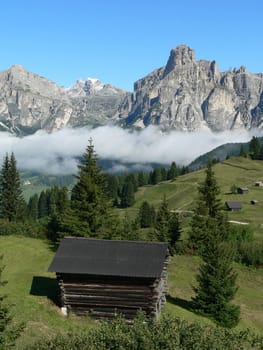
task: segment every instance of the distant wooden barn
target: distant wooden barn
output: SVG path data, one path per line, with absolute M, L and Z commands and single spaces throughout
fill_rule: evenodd
M 247 187 L 238 187 L 237 190 L 238 194 L 247 194 L 249 190 Z
M 256 181 L 255 184 L 256 187 L 262 187 L 263 186 L 263 182 L 261 181 Z
M 238 211 L 242 209 L 242 204 L 240 202 L 228 201 L 226 203 L 225 201 L 226 208 L 230 211 Z
M 169 256 L 167 244 L 158 242 L 146 242 L 103 240 L 81 238 L 63 238 L 49 269 L 50 272 L 56 272 L 58 282 L 60 287 L 62 307 L 78 315 L 88 315 L 98 318 L 111 318 L 117 313 L 121 313 L 128 319 L 133 319 L 138 309 L 142 309 L 150 317 L 158 316 L 166 301 L 167 283 L 167 267 Z

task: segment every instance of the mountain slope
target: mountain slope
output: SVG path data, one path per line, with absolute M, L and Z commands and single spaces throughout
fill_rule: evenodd
M 54 83 L 33 73 L 26 71 L 22 66 L 14 65 L 9 69 L 0 73 L 0 130 L 14 133 L 22 135 L 32 133 L 39 129 L 44 129 L 48 131 L 59 129 L 65 126 L 102 125 L 106 123 L 115 114 L 118 107 L 126 92 L 109 85 L 102 84 L 98 79 L 89 79 L 81 83 L 77 82 L 73 87 L 66 89 L 59 87 Z
M 192 131 L 209 128 L 213 131 L 219 131 L 237 129 L 249 129 L 253 127 L 262 127 L 263 113 L 263 74 L 253 74 L 246 72 L 245 66 L 225 72 L 220 72 L 215 61 L 195 60 L 194 50 L 182 44 L 171 51 L 170 56 L 166 65 L 154 71 L 134 84 L 134 93 L 126 96 L 118 111 L 118 117 L 123 119 L 124 124 L 130 126 L 145 127 L 151 124 L 158 125 L 164 130 L 175 129 L 185 131 Z

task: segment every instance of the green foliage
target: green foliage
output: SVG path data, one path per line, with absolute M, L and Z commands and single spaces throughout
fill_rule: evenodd
M 212 169 L 212 163 L 208 162 L 205 181 L 201 184 L 200 185 L 198 190 L 199 192 L 200 199 L 204 204 L 208 211 L 208 215 L 211 217 L 215 218 L 220 210 L 222 209 L 222 207 L 220 199 L 218 198 L 220 194 L 220 189 L 218 185 L 216 180 L 215 175 Z
M 211 163 L 209 162 L 207 167 L 205 180 L 199 187 L 199 197 L 191 225 L 190 240 L 190 246 L 198 250 L 203 260 L 198 272 L 197 279 L 198 286 L 194 288 L 195 296 L 193 299 L 193 304 L 196 311 L 202 314 L 212 318 L 222 326 L 231 328 L 237 325 L 240 311 L 238 306 L 229 303 L 234 298 L 237 288 L 235 284 L 237 276 L 232 269 L 232 262 L 234 258 L 235 251 L 230 244 L 223 244 L 226 240 L 230 240 L 230 236 L 236 239 L 233 227 L 231 234 L 226 215 L 222 211 L 221 203 L 219 198 L 220 190 L 213 172 Z
M 252 159 L 258 159 L 260 158 L 261 144 L 258 137 L 253 136 L 249 144 L 249 153 Z
M 237 194 L 238 192 L 238 188 L 234 183 L 232 186 L 231 184 L 230 190 L 231 194 Z
M 131 179 L 127 179 L 122 188 L 121 197 L 121 204 L 120 204 L 122 208 L 126 208 L 132 206 L 135 202 L 135 194 L 134 185 Z
M 252 242 L 254 241 L 249 242 L 243 241 L 237 246 L 236 260 L 246 265 L 251 266 L 257 266 L 262 267 L 263 265 L 263 242 Z
M 90 329 L 85 332 L 72 332 L 63 335 L 59 334 L 49 339 L 42 339 L 38 342 L 27 348 L 27 350 L 31 350 L 35 349 L 42 350 L 80 350 L 158 350 L 162 349 L 169 350 L 221 350 L 230 349 L 232 350 L 261 349 L 263 345 L 263 338 L 248 331 L 236 331 L 227 330 L 222 328 L 206 327 L 196 323 L 189 323 L 173 317 L 169 315 L 165 315 L 159 320 L 147 320 L 143 313 L 139 312 L 132 325 L 128 325 L 121 316 L 117 316 L 110 322 L 102 322 L 98 328 L 94 329 Z
M 11 222 L 5 219 L 0 219 L 0 235 L 4 236 L 13 235 L 30 237 L 35 238 L 44 238 L 46 235 L 46 230 L 45 225 L 32 221 L 29 220 L 21 222 Z
M 146 201 L 144 201 L 140 207 L 139 211 L 138 216 L 139 223 L 141 228 L 153 227 L 155 220 L 155 210 L 153 206 L 149 206 L 151 205 Z
M 247 152 L 246 154 L 245 148 L 243 144 L 241 144 L 239 154 L 240 157 L 247 157 Z
M 209 218 L 207 222 L 206 236 L 206 240 L 201 252 L 203 262 L 200 267 L 197 277 L 198 286 L 194 288 L 196 295 L 193 299 L 194 307 L 196 311 L 212 318 L 222 326 L 230 328 L 236 326 L 239 320 L 239 307 L 235 305 L 230 304 L 230 302 L 234 297 L 237 291 L 236 282 L 237 275 L 232 268 L 232 263 L 234 256 L 234 252 L 230 245 L 223 244 L 225 234 L 217 221 L 213 218 Z
M 173 180 L 178 176 L 179 170 L 178 170 L 175 162 L 172 162 L 170 167 L 167 173 L 167 180 Z
M 178 214 L 174 213 L 169 210 L 168 204 L 165 195 L 162 202 L 157 212 L 156 216 L 155 225 L 155 229 L 157 240 L 163 242 L 168 242 L 169 244 L 170 251 L 173 252 L 177 241 L 180 239 L 181 231 L 181 226 L 179 220 Z
M 79 174 L 77 177 L 78 181 L 72 190 L 71 201 L 71 207 L 75 215 L 85 230 L 88 226 L 87 235 L 94 235 L 95 237 L 97 232 L 105 222 L 105 218 L 106 218 L 111 205 L 107 195 L 105 176 L 101 173 L 101 169 L 97 164 L 97 157 L 91 141 L 90 141 L 85 154 L 84 154 L 78 167 L 79 169 Z
M 25 202 L 22 195 L 22 191 L 20 185 L 20 180 L 16 165 L 16 160 L 14 154 L 12 153 L 10 158 L 6 154 L 2 167 L 0 177 L 0 211 L 1 217 L 9 220 L 10 221 L 18 221 L 23 219 L 25 215 Z

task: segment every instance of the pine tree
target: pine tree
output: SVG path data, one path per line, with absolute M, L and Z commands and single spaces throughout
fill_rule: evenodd
M 180 223 L 178 214 L 172 212 L 171 214 L 170 212 L 170 217 L 168 223 L 168 239 L 170 251 L 173 252 L 176 244 L 179 239 L 180 239 L 181 235 L 181 225 Z
M 133 205 L 135 201 L 134 184 L 133 184 L 131 179 L 128 179 L 124 184 L 121 193 L 121 206 L 122 208 L 126 208 L 131 206 Z
M 227 238 L 229 226 L 227 222 L 227 214 L 222 211 L 222 204 L 220 198 L 220 189 L 218 185 L 213 171 L 211 162 L 208 162 L 206 173 L 206 177 L 203 183 L 199 186 L 198 190 L 199 194 L 198 196 L 197 203 L 191 223 L 191 230 L 189 234 L 189 243 L 190 247 L 199 250 L 201 250 L 206 241 L 206 232 L 207 222 L 209 218 L 214 218 L 222 228 L 222 230 L 225 234 L 226 239 Z
M 159 208 L 156 215 L 155 227 L 157 239 L 160 241 L 164 242 L 168 242 L 169 241 L 168 232 L 168 224 L 170 217 L 170 212 L 168 207 L 168 203 L 165 196 L 164 197 L 160 207 Z
M 231 328 L 237 325 L 239 318 L 240 310 L 238 306 L 230 303 L 237 291 L 236 282 L 237 275 L 233 270 L 232 266 L 233 258 L 233 252 L 230 247 L 223 243 L 224 235 L 220 226 L 215 218 L 209 218 L 207 222 L 206 231 L 206 242 L 202 254 L 203 261 L 200 267 L 197 279 L 198 286 L 194 288 L 196 294 L 193 300 L 193 304 L 196 311 L 209 317 L 213 318 L 216 322 L 222 326 Z
M 78 181 L 72 190 L 71 201 L 71 208 L 84 228 L 88 227 L 89 229 L 86 234 L 93 236 L 98 236 L 102 227 L 109 224 L 108 220 L 110 216 L 109 212 L 112 207 L 112 205 L 107 194 L 105 176 L 101 171 L 101 169 L 97 164 L 97 156 L 92 143 L 92 140 L 89 140 L 89 144 L 78 166 L 79 170 L 79 174 L 76 176 Z
M 219 198 L 220 190 L 218 185 L 210 162 L 207 167 L 205 180 L 199 187 L 199 196 L 195 213 L 192 220 L 190 236 L 190 241 L 193 247 L 197 249 L 203 260 L 197 278 L 198 285 L 194 289 L 196 295 L 193 299 L 194 306 L 197 311 L 212 318 L 221 325 L 227 327 L 233 327 L 238 323 L 239 317 L 239 307 L 230 304 L 237 290 L 235 285 L 236 275 L 233 271 L 231 266 L 233 259 L 233 253 L 230 246 L 225 244 L 229 234 L 229 225 L 227 221 L 227 217 L 222 211 L 221 203 Z
M 144 173 L 143 172 L 139 172 L 138 177 L 138 187 L 142 187 L 142 186 L 146 185 L 147 181 L 146 183 L 146 177 Z
M 6 219 L 10 221 L 15 221 L 22 220 L 25 215 L 26 205 L 22 195 L 22 191 L 20 185 L 20 179 L 19 174 L 17 170 L 16 160 L 13 152 L 9 160 L 8 154 L 4 159 L 1 173 L 0 182 L 0 206 L 1 216 Z
M 167 174 L 167 179 L 170 180 L 174 180 L 178 175 L 178 170 L 175 162 L 172 162 Z
M 159 183 L 161 180 L 162 182 L 162 177 L 161 168 L 155 168 L 152 173 L 151 178 L 151 184 L 155 185 Z
M 249 144 L 249 153 L 252 159 L 257 159 L 259 158 L 261 145 L 259 139 L 257 137 L 253 136 Z
M 41 218 L 48 216 L 48 205 L 46 191 L 41 191 L 38 202 L 38 217 Z
M 38 218 L 38 200 L 39 202 L 38 194 L 35 194 L 29 198 L 29 201 L 27 207 L 27 213 L 28 217 L 34 220 L 35 222 Z
M 239 154 L 240 157 L 246 157 L 247 155 L 245 151 L 244 146 L 245 145 L 241 144 Z
M 138 216 L 139 223 L 141 228 L 145 228 L 153 226 L 155 218 L 155 212 L 154 208 L 150 206 L 150 204 L 146 201 L 144 201 L 140 207 L 139 211 Z
M 215 175 L 212 169 L 212 163 L 208 162 L 205 181 L 199 186 L 199 193 L 200 199 L 204 204 L 207 209 L 208 213 L 209 216 L 215 218 L 222 208 L 221 202 L 219 198 L 220 193 L 220 189 L 218 185 L 216 180 Z

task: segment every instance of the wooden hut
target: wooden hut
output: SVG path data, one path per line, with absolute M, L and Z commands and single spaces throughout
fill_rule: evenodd
M 247 187 L 238 187 L 237 190 L 238 194 L 247 194 L 249 190 Z
M 225 203 L 225 204 L 228 210 L 231 211 L 238 211 L 242 209 L 242 204 L 240 202 L 228 201 L 226 202 Z
M 98 318 L 111 318 L 117 313 L 121 313 L 128 319 L 133 319 L 138 309 L 142 309 L 148 317 L 158 316 L 166 301 L 167 281 L 167 267 L 169 256 L 167 244 L 158 242 L 116 241 L 69 237 L 62 240 L 55 256 L 49 268 L 49 272 L 56 272 L 61 294 L 61 302 L 63 309 L 78 315 L 88 315 Z

